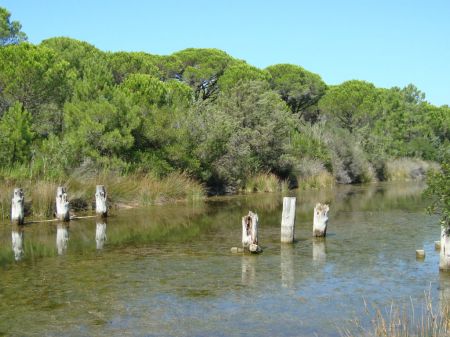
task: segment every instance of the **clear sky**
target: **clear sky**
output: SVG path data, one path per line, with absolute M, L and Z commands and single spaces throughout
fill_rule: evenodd
M 436 105 L 450 104 L 450 0 L 241 0 L 162 0 L 158 1 L 130 0 L 126 1 L 112 0 L 0 0 L 0 6 L 5 7 L 12 13 L 12 19 L 20 21 L 31 43 L 39 44 L 43 39 L 58 36 L 66 36 L 88 42 L 105 51 L 141 51 L 165 55 L 188 47 L 217 48 L 260 68 L 279 63 L 293 63 L 319 74 L 327 84 L 337 84 L 350 79 L 359 79 L 371 82 L 380 87 L 405 86 L 411 82 L 426 93 L 426 99 Z

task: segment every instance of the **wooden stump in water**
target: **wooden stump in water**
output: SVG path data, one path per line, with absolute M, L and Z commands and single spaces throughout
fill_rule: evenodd
M 24 206 L 24 194 L 22 189 L 20 188 L 15 188 L 13 192 L 13 195 L 11 203 L 11 222 L 18 225 L 23 225 L 24 223 L 24 213 L 25 215 Z
M 290 243 L 294 242 L 295 221 L 296 199 L 295 197 L 283 197 L 283 207 L 281 223 L 281 243 Z
M 57 186 L 56 199 L 56 216 L 59 220 L 64 221 L 68 221 L 70 220 L 69 209 L 69 203 L 68 198 L 65 187 L 59 186 L 58 188 Z
M 108 213 L 107 204 L 107 194 L 104 185 L 97 185 L 96 188 L 95 198 L 96 200 L 96 214 L 99 216 L 103 217 L 107 217 L 107 211 Z
M 104 244 L 106 240 L 106 221 L 96 222 L 96 237 L 95 235 L 96 243 L 96 249 L 99 250 L 103 249 Z
M 441 246 L 441 241 L 435 241 L 435 250 L 439 250 L 440 252 Z
M 329 206 L 325 204 L 317 203 L 314 209 L 313 230 L 313 236 L 318 237 L 325 237 L 327 228 L 328 218 Z
M 416 250 L 416 259 L 421 260 L 423 260 L 425 257 L 425 251 L 423 250 Z
M 23 226 L 18 226 L 14 225 L 12 231 L 12 248 L 14 255 L 15 262 L 16 261 L 20 261 L 22 258 L 24 254 L 23 243 L 24 237 L 23 230 Z
M 57 224 L 56 243 L 58 255 L 62 255 L 66 252 L 68 244 L 69 236 L 68 228 L 68 224 L 60 223 L 61 224 Z
M 247 249 L 253 253 L 258 253 L 262 251 L 258 244 L 258 215 L 250 211 L 247 215 L 242 218 L 242 242 L 243 248 Z
M 439 269 L 442 271 L 450 271 L 450 228 L 442 227 L 441 231 L 440 252 L 440 256 Z

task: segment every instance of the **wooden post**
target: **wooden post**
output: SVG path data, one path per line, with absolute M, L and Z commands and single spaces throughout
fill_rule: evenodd
M 103 249 L 104 244 L 106 240 L 106 221 L 96 222 L 96 233 L 95 237 L 96 241 L 96 249 L 99 250 Z
M 58 188 L 57 186 L 56 199 L 56 216 L 59 220 L 64 221 L 68 221 L 70 220 L 69 209 L 69 203 L 68 198 L 65 187 L 59 186 Z
M 441 232 L 440 254 L 439 270 L 443 271 L 450 271 L 450 228 L 444 227 L 442 227 Z
M 18 225 L 23 225 L 24 223 L 24 194 L 22 189 L 20 188 L 15 188 L 13 192 L 13 195 L 11 205 L 11 222 L 12 222 Z
M 23 245 L 24 236 L 23 231 L 23 226 L 14 226 L 12 230 L 12 248 L 14 255 L 15 261 L 20 261 L 22 258 L 24 254 Z
M 295 221 L 296 201 L 296 197 L 283 197 L 283 207 L 281 223 L 281 243 L 290 243 L 294 242 Z
M 96 188 L 95 199 L 96 197 L 96 214 L 101 217 L 107 217 L 107 211 L 108 213 L 107 204 L 107 194 L 104 185 L 97 185 Z
M 325 204 L 317 203 L 314 209 L 313 230 L 313 235 L 316 237 L 325 237 L 327 228 L 329 206 Z
M 258 215 L 250 211 L 248 215 L 242 218 L 242 242 L 243 248 L 247 248 L 250 252 L 254 253 L 258 253 L 262 251 L 258 244 Z
M 421 250 L 416 250 L 416 259 L 422 260 L 425 259 L 425 251 L 420 249 Z
M 62 255 L 66 252 L 69 238 L 68 225 L 63 223 L 59 223 L 58 225 L 57 223 L 56 243 L 58 255 Z

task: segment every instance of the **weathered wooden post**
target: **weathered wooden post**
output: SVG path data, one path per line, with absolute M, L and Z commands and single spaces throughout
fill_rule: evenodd
M 15 188 L 13 192 L 13 195 L 11 205 L 11 222 L 18 225 L 23 225 L 24 223 L 24 194 L 22 189 L 20 188 Z
M 70 220 L 69 209 L 69 203 L 67 194 L 66 189 L 65 187 L 59 186 L 58 188 L 57 186 L 56 199 L 56 216 L 59 220 L 64 221 L 68 221 Z
M 68 244 L 69 237 L 68 226 L 67 224 L 59 223 L 57 226 L 56 241 L 57 251 L 58 255 L 62 255 L 66 252 Z
M 326 243 L 325 238 L 317 238 L 313 240 L 313 261 L 320 262 L 325 262 L 326 260 Z
M 282 287 L 288 288 L 292 288 L 294 284 L 295 280 L 294 275 L 294 245 L 287 245 L 281 244 L 280 260 L 281 278 L 281 283 Z
M 97 222 L 96 225 L 96 233 L 95 237 L 96 241 L 96 249 L 99 250 L 103 249 L 104 244 L 106 240 L 106 221 L 101 221 L 103 222 Z
M 281 243 L 290 243 L 294 242 L 295 221 L 296 201 L 296 197 L 283 197 L 283 207 L 281 223 Z
M 107 204 L 107 194 L 104 185 L 97 185 L 96 188 L 95 198 L 96 200 L 96 214 L 101 217 L 107 217 L 107 211 L 108 213 Z
M 425 259 L 425 255 L 426 255 L 424 250 L 422 249 L 418 249 L 420 250 L 416 250 L 416 258 L 417 260 L 421 260 Z
M 23 226 L 14 226 L 12 230 L 12 248 L 14 255 L 15 261 L 20 261 L 22 258 L 24 254 L 23 245 L 24 236 L 23 231 Z
M 441 237 L 440 252 L 440 256 L 439 269 L 443 271 L 450 271 L 450 228 L 442 226 L 441 231 Z
M 316 237 L 325 237 L 327 228 L 329 206 L 325 204 L 317 203 L 314 209 L 313 230 L 313 235 Z
M 248 215 L 242 218 L 242 242 L 243 248 L 247 248 L 250 252 L 254 253 L 258 253 L 262 251 L 258 244 L 258 214 L 249 211 Z

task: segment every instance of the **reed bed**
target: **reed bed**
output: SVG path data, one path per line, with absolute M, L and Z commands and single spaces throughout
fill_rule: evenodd
M 264 173 L 248 178 L 245 185 L 243 188 L 243 192 L 249 193 L 258 192 L 267 192 L 288 191 L 289 185 L 287 181 L 280 180 L 276 175 L 269 173 Z
M 332 174 L 324 170 L 313 175 L 304 177 L 299 177 L 297 178 L 298 184 L 299 189 L 304 189 L 302 190 L 311 189 L 318 189 L 322 188 L 331 187 L 335 185 L 335 179 Z
M 408 158 L 398 158 L 400 159 L 391 160 L 386 162 L 384 171 L 385 179 L 388 181 L 401 181 L 420 180 L 425 179 L 427 172 L 431 169 L 439 170 L 439 166 L 437 163 L 426 161 L 420 159 Z
M 450 322 L 449 307 L 446 300 L 442 300 L 441 305 L 437 307 L 433 305 L 430 294 L 426 294 L 419 312 L 417 312 L 413 303 L 408 307 L 401 307 L 393 302 L 389 308 L 384 310 L 376 309 L 373 317 L 371 317 L 372 326 L 368 328 L 362 327 L 358 322 L 354 328 L 341 330 L 341 335 L 345 337 L 355 337 L 359 336 L 368 337 L 446 337 L 450 336 Z M 370 313 L 369 312 L 366 305 L 366 313 Z

